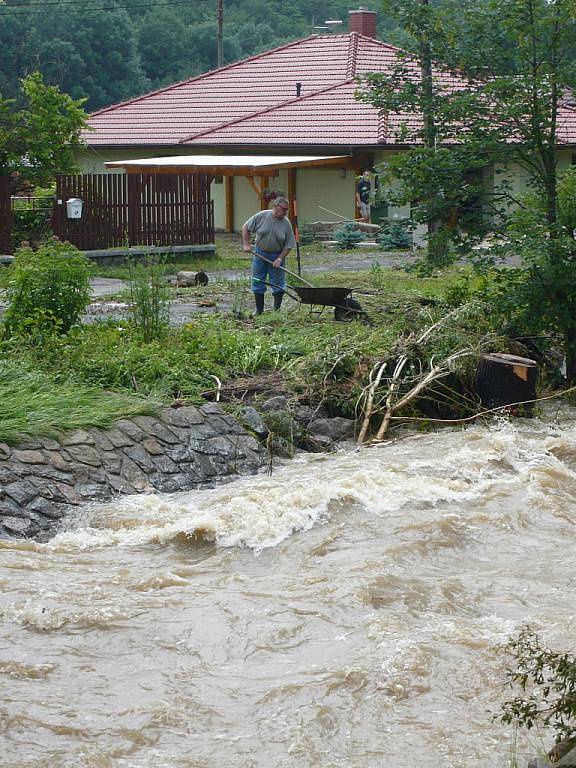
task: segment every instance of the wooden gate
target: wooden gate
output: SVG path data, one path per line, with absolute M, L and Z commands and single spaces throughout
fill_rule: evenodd
M 12 239 L 13 215 L 11 207 L 11 192 L 10 194 L 11 179 L 9 175 L 0 175 L 0 255 L 12 254 Z
M 60 239 L 69 241 L 82 250 L 89 250 L 131 246 L 167 246 L 205 244 L 214 242 L 214 220 L 213 203 L 210 198 L 210 177 L 204 174 L 96 174 L 92 175 L 58 175 L 53 217 L 53 231 Z M 68 219 L 66 201 L 71 198 L 80 198 L 83 202 L 81 219 Z

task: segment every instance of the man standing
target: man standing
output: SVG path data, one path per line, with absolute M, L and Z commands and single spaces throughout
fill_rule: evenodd
M 365 169 L 357 185 L 356 192 L 356 198 L 362 221 L 370 224 L 370 213 L 371 182 L 370 169 Z
M 264 297 L 267 283 L 270 285 L 274 299 L 274 310 L 280 309 L 285 289 L 286 279 L 283 267 L 288 253 L 296 244 L 293 228 L 287 217 L 289 206 L 287 198 L 280 196 L 274 200 L 272 209 L 258 212 L 246 221 L 242 228 L 243 252 L 254 252 L 252 267 L 252 291 L 254 295 L 257 315 L 262 314 L 264 307 Z M 253 249 L 250 242 L 251 234 L 255 234 L 255 244 Z

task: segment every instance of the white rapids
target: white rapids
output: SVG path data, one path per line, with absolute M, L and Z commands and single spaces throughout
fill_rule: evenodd
M 519 420 L 413 437 L 368 449 L 323 456 L 304 455 L 264 476 L 244 478 L 212 490 L 132 497 L 87 508 L 49 543 L 0 542 L 0 768 L 14 768 L 385 768 L 509 768 L 550 745 L 550 734 L 516 735 L 494 718 L 507 695 L 501 645 L 525 623 L 530 623 L 547 643 L 561 650 L 573 650 L 576 622 L 574 551 L 576 542 L 576 424 L 573 413 L 564 413 L 556 421 Z

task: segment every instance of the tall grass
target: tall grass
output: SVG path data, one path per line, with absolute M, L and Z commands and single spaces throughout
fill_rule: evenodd
M 58 437 L 62 430 L 95 427 L 109 427 L 116 419 L 143 414 L 152 414 L 156 410 L 153 403 L 132 396 L 105 392 L 96 388 L 55 382 L 49 377 L 39 372 L 26 369 L 12 363 L 1 362 L 0 367 L 0 441 L 14 445 L 21 439 L 37 437 Z

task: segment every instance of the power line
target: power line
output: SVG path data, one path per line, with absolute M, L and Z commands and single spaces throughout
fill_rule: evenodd
M 7 5 L 0 2 L 0 16 L 14 16 L 23 15 L 31 13 L 41 13 L 44 8 L 60 6 L 75 6 L 80 10 L 85 12 L 140 8 L 159 8 L 174 5 L 193 5 L 197 6 L 204 5 L 210 6 L 205 0 L 162 0 L 162 2 L 150 4 L 141 4 L 137 3 L 128 5 L 122 5 L 118 4 L 113 6 L 86 8 L 82 3 L 77 0 L 56 0 L 53 2 L 49 0 L 48 2 L 24 2 L 12 5 Z M 308 0 L 307 6 L 316 5 L 326 6 L 325 0 Z
M 3 16 L 13 16 L 43 13 L 44 8 L 52 6 L 71 5 L 84 12 L 120 10 L 124 9 L 129 10 L 135 8 L 146 8 L 153 9 L 171 5 L 192 5 L 191 0 L 166 0 L 161 3 L 149 4 L 150 3 L 143 4 L 119 5 L 87 8 L 82 5 L 72 1 L 62 0 L 62 2 L 31 3 L 29 8 L 25 8 L 17 11 L 0 9 L 0 18 Z M 67 8 L 61 10 L 71 10 Z

